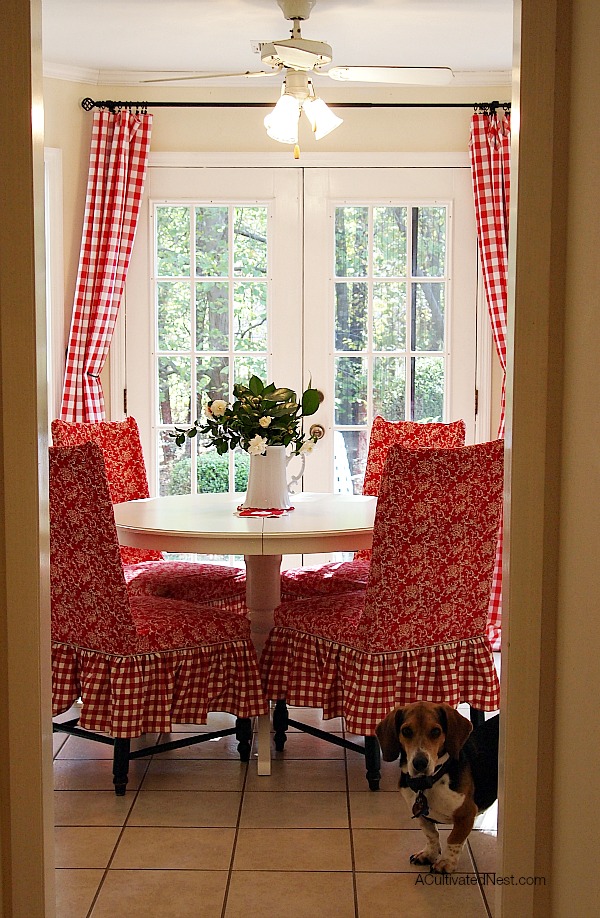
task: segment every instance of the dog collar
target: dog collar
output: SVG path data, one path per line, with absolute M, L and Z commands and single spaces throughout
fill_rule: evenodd
M 406 787 L 417 793 L 412 809 L 414 819 L 420 816 L 426 818 L 429 813 L 429 808 L 427 798 L 424 791 L 430 789 L 449 769 L 450 758 L 446 753 L 446 758 L 437 767 L 432 775 L 422 775 L 411 777 L 408 773 L 402 770 L 399 784 L 400 788 Z

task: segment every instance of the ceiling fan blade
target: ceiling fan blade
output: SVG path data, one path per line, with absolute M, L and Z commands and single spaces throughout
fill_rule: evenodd
M 363 82 L 390 83 L 404 85 L 446 85 L 452 82 L 454 74 L 450 68 L 442 67 L 424 68 L 420 67 L 382 66 L 377 67 L 363 66 L 351 66 L 349 67 L 333 67 L 326 71 L 320 71 L 335 80 L 345 82 Z
M 191 75 L 172 77 L 155 78 L 142 81 L 144 83 L 155 83 L 178 82 L 196 80 L 215 79 L 235 77 L 252 78 L 269 77 L 277 74 L 282 70 L 281 66 L 269 71 L 222 72 L 202 73 L 198 73 Z

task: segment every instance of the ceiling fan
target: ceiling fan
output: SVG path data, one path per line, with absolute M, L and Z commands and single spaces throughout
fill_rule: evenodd
M 200 73 L 177 77 L 157 78 L 143 82 L 176 82 L 203 79 L 235 77 L 256 78 L 274 76 L 283 70 L 305 73 L 317 73 L 340 82 L 369 82 L 408 85 L 423 85 L 432 86 L 449 84 L 453 78 L 452 69 L 445 67 L 363 66 L 336 66 L 324 69 L 333 59 L 332 47 L 327 42 L 304 39 L 301 34 L 301 22 L 308 19 L 316 0 L 277 0 L 285 18 L 293 23 L 291 38 L 271 41 L 254 42 L 253 46 L 260 55 L 262 63 L 272 69 L 234 73 Z
M 299 156 L 298 141 L 298 126 L 300 115 L 303 111 L 311 125 L 315 139 L 320 139 L 342 124 L 342 120 L 331 111 L 324 101 L 316 95 L 311 77 L 314 72 L 342 82 L 370 82 L 407 85 L 446 85 L 453 80 L 452 69 L 444 67 L 361 66 L 340 66 L 323 69 L 333 61 L 332 47 L 327 42 L 304 39 L 301 33 L 301 22 L 308 19 L 316 0 L 277 0 L 285 18 L 292 21 L 291 38 L 255 43 L 262 62 L 272 69 L 239 73 L 198 73 L 191 75 L 149 80 L 144 82 L 176 82 L 221 77 L 267 77 L 284 72 L 285 76 L 280 97 L 274 108 L 263 120 L 267 133 L 275 141 L 295 145 L 295 156 Z

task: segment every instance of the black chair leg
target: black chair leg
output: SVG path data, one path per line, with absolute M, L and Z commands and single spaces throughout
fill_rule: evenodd
M 242 762 L 248 762 L 250 759 L 250 755 L 252 735 L 252 726 L 250 718 L 236 718 L 236 730 L 235 734 L 238 741 L 237 749 Z
M 470 709 L 470 719 L 473 727 L 481 726 L 485 721 L 485 714 L 482 710 L 476 709 L 471 706 Z
M 379 785 L 381 774 L 380 768 L 381 762 L 381 753 L 379 743 L 375 735 L 365 736 L 365 749 L 366 775 L 370 790 L 374 791 L 379 790 Z
M 126 792 L 126 788 L 128 781 L 129 753 L 130 753 L 130 738 L 114 738 L 113 765 L 113 781 L 116 796 L 124 796 Z
M 287 706 L 284 699 L 279 699 L 276 703 L 274 708 L 272 721 L 274 729 L 274 737 L 275 749 L 279 752 L 283 751 L 286 740 L 286 732 L 288 728 L 288 723 L 289 719 Z

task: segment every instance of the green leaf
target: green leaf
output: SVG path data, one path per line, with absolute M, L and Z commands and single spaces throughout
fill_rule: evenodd
M 288 388 L 277 388 L 269 394 L 269 399 L 278 402 L 288 401 L 291 402 L 295 402 L 296 398 L 296 395 L 294 391 Z
M 187 436 L 188 438 L 192 438 L 196 436 L 198 431 L 197 432 L 197 428 L 193 427 L 187 431 Z
M 302 412 L 304 416 L 309 416 L 314 414 L 318 410 L 320 403 L 319 393 L 317 389 L 309 388 L 303 393 L 302 400 Z
M 249 378 L 248 386 L 253 395 L 259 396 L 263 393 L 264 385 L 261 379 L 254 375 Z

